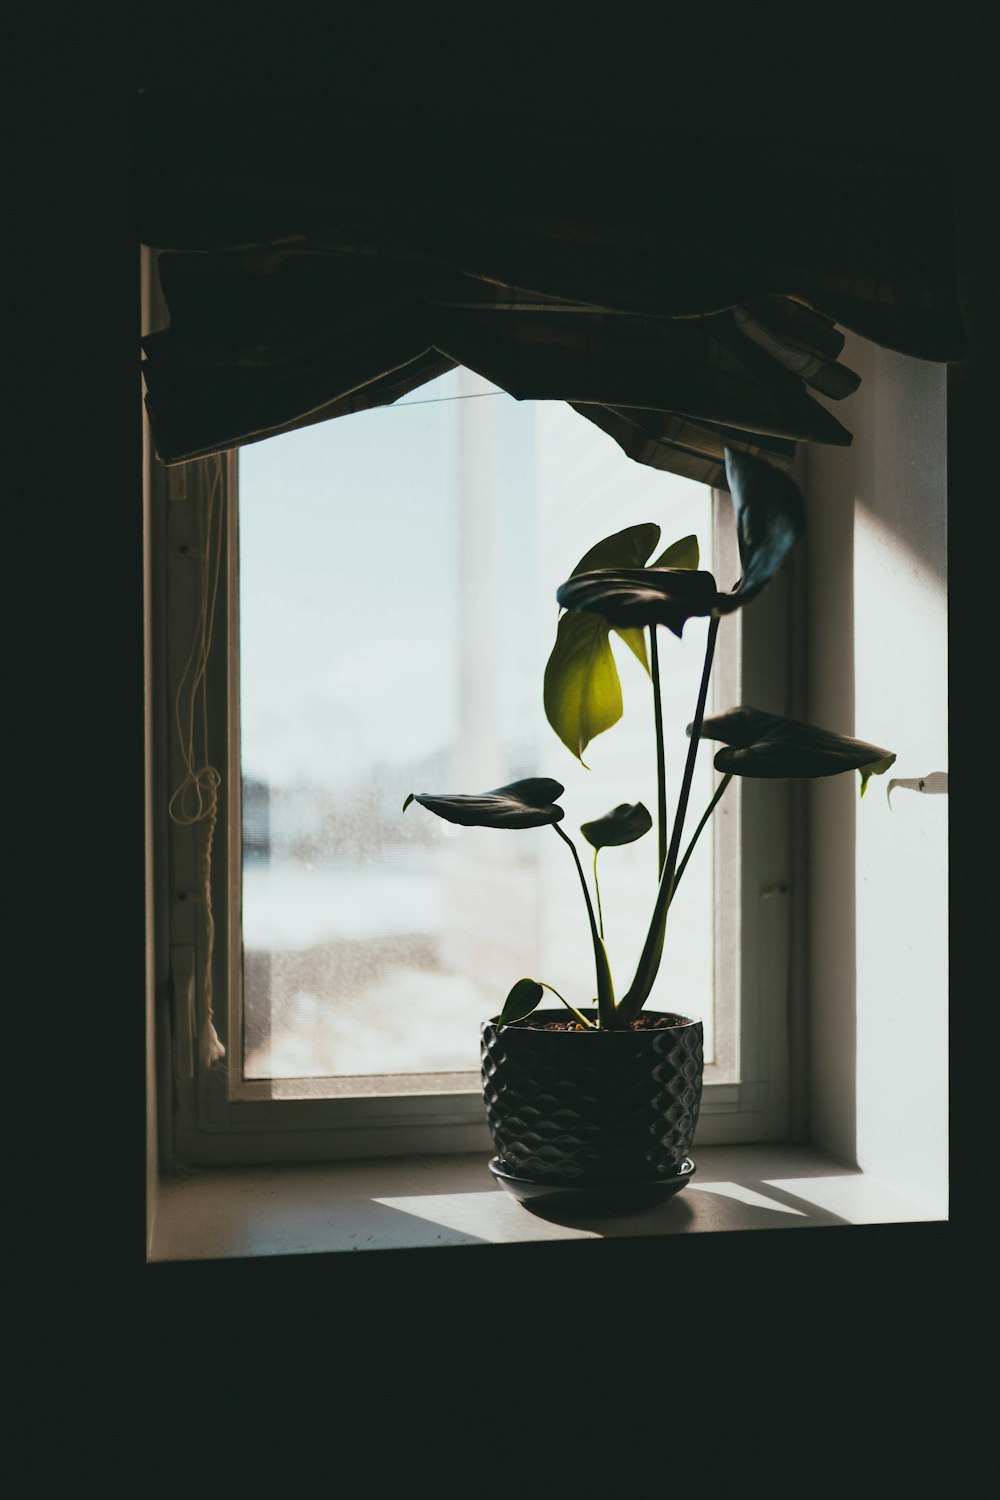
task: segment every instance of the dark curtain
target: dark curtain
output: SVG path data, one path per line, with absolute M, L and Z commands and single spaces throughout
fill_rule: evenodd
M 421 116 L 229 102 L 217 106 L 146 95 L 139 99 L 131 210 L 138 237 L 157 250 L 170 326 L 144 339 L 144 372 L 153 438 L 162 461 L 172 464 L 392 401 L 461 363 L 520 399 L 561 399 L 610 435 L 637 462 L 723 486 L 725 444 L 788 466 L 799 440 L 848 445 L 851 434 L 811 392 L 837 401 L 856 389 L 859 378 L 839 361 L 846 329 L 914 357 L 950 362 L 963 356 L 948 181 L 942 170 L 919 158 L 713 140 L 569 134 L 538 125 L 450 120 L 429 110 Z

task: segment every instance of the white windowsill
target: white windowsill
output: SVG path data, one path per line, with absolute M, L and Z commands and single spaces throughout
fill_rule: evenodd
M 201 1261 L 364 1250 L 645 1236 L 662 1234 L 928 1221 L 940 1217 L 903 1198 L 873 1178 L 807 1145 L 704 1146 L 695 1152 L 696 1176 L 676 1197 L 655 1208 L 625 1216 L 580 1218 L 562 1225 L 529 1212 L 492 1181 L 484 1154 L 420 1157 L 275 1167 L 194 1169 L 161 1181 L 149 1262 Z

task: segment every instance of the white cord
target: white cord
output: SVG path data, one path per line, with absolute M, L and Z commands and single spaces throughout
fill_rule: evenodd
M 205 920 L 205 950 L 203 980 L 205 1019 L 199 1041 L 199 1056 L 206 1069 L 225 1056 L 226 1050 L 214 1027 L 212 979 L 215 929 L 211 898 L 211 860 L 218 815 L 218 790 L 222 780 L 219 771 L 209 763 L 206 680 L 221 568 L 223 510 L 221 500 L 223 472 L 221 455 L 216 455 L 204 513 L 198 618 L 191 650 L 175 696 L 174 717 L 185 775 L 169 799 L 168 814 L 173 822 L 187 826 L 204 823 L 199 870 L 200 894 Z M 196 742 L 201 739 L 201 764 L 196 763 Z

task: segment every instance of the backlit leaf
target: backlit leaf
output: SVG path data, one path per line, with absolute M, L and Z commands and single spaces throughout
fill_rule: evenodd
M 558 624 L 556 641 L 546 666 L 544 681 L 544 705 L 548 721 L 568 749 L 580 760 L 590 741 L 621 719 L 623 709 L 620 679 L 610 644 L 609 632 L 612 627 L 649 673 L 649 665 L 644 627 L 649 621 L 625 616 L 611 619 L 569 603 Z M 645 522 L 610 535 L 585 553 L 570 576 L 570 581 L 582 575 L 604 577 L 608 570 L 640 569 L 661 537 L 658 525 Z M 686 572 L 697 567 L 699 556 L 697 538 L 691 534 L 670 545 L 657 564 Z M 702 586 L 699 597 L 709 598 L 709 591 Z M 558 601 L 566 605 L 560 590 Z M 714 598 L 714 579 L 710 591 Z
M 861 778 L 859 796 L 864 797 L 868 782 L 873 775 L 882 775 L 894 762 L 897 757 L 893 754 L 889 754 L 876 761 L 858 768 Z
M 726 447 L 724 451 L 727 478 L 734 510 L 742 570 L 741 580 L 731 593 L 721 595 L 718 606 L 720 613 L 732 612 L 756 597 L 777 572 L 805 529 L 805 509 L 800 492 L 790 477 L 766 461 Z
M 691 534 L 670 545 L 650 566 L 656 568 L 677 568 L 694 570 L 698 569 L 700 561 L 700 549 L 696 535 Z
M 498 1019 L 498 1025 L 508 1024 L 521 1020 L 535 1010 L 543 996 L 543 986 L 533 979 L 523 977 L 510 989 Z
M 546 665 L 543 687 L 543 702 L 548 722 L 571 753 L 582 761 L 583 752 L 592 739 L 609 728 L 621 718 L 623 710 L 620 680 L 609 642 L 609 625 L 598 616 L 566 613 L 559 619 L 555 644 Z
M 570 576 L 607 567 L 639 567 L 645 564 L 660 538 L 660 527 L 654 523 L 641 523 L 611 534 L 586 552 L 571 572 Z
M 590 844 L 596 849 L 621 846 L 634 842 L 650 830 L 653 821 L 648 810 L 641 802 L 636 804 L 620 804 L 601 817 L 581 825 L 581 832 Z
M 719 597 L 715 578 L 706 571 L 672 568 L 606 569 L 571 577 L 557 589 L 557 600 L 567 611 L 593 613 L 615 628 L 664 625 L 680 638 L 687 619 L 713 614 Z
M 513 829 L 531 828 L 560 822 L 566 811 L 554 801 L 566 790 L 561 783 L 549 778 L 527 778 L 478 795 L 450 794 L 409 794 L 403 805 L 404 812 L 411 802 L 415 801 L 445 820 L 459 825 Z
M 724 741 L 727 747 L 716 754 L 713 765 L 720 771 L 739 776 L 762 779 L 826 777 L 854 770 L 862 771 L 863 787 L 870 775 L 883 773 L 897 759 L 894 753 L 864 741 L 746 706 L 704 719 L 702 734 L 704 738 Z

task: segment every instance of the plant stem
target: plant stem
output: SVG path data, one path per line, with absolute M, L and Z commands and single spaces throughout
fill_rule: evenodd
M 701 832 L 707 824 L 716 806 L 733 778 L 733 773 L 726 773 L 708 805 L 703 815 L 674 876 L 670 900 L 672 900 L 684 870 L 690 858 Z
M 597 905 L 597 915 L 599 931 L 601 939 L 604 939 L 603 917 L 599 887 L 597 868 L 597 860 L 599 849 L 595 848 L 593 863 L 593 874 L 595 889 L 595 894 Z
M 559 991 L 552 986 L 543 981 L 535 981 L 544 988 L 548 990 L 559 998 L 566 1008 L 571 1011 L 584 1026 L 589 1029 L 594 1029 L 594 1023 L 584 1016 L 561 995 Z
M 695 717 L 691 727 L 690 741 L 666 863 L 662 873 L 650 926 L 632 985 L 617 1007 L 619 1019 L 627 1025 L 638 1015 L 649 995 L 657 974 L 663 946 L 667 913 L 673 891 L 676 864 L 704 716 L 716 640 L 721 619 L 716 616 L 710 619 L 704 664 Z
M 654 624 L 649 626 L 650 646 L 650 664 L 653 689 L 654 714 L 656 741 L 657 796 L 658 801 L 658 876 L 662 876 L 667 854 L 667 817 L 664 743 L 661 689 L 656 628 Z
M 598 929 L 591 900 L 582 866 L 574 843 L 556 824 L 552 824 L 553 830 L 569 847 L 575 862 L 586 904 L 593 942 L 597 985 L 598 1025 L 603 1028 L 615 1027 L 616 1015 L 612 980 L 606 950 Z

